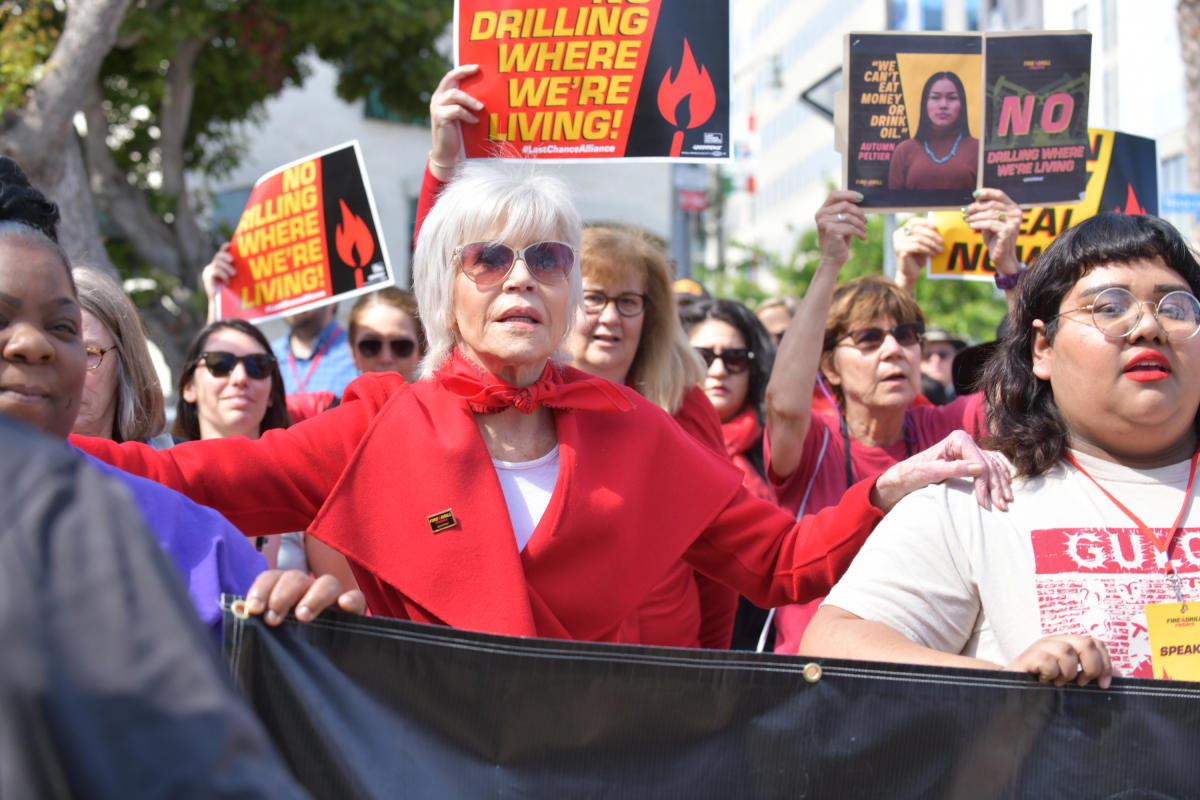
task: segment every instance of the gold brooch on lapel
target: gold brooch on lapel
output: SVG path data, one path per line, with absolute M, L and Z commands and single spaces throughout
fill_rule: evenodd
M 452 509 L 448 509 L 426 517 L 431 530 L 435 535 L 454 526 L 457 524 Z

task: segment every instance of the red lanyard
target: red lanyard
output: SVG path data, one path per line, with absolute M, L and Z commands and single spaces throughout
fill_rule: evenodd
M 296 368 L 296 363 L 289 341 L 288 346 L 288 362 L 291 373 L 297 385 L 297 392 L 306 392 L 306 387 L 326 350 L 341 332 L 340 326 L 335 324 L 331 334 L 313 356 L 309 367 L 303 380 L 299 378 Z
M 1181 586 L 1170 554 L 1176 537 L 1180 529 L 1180 524 L 1188 507 L 1200 456 L 1200 446 L 1191 458 L 1189 477 L 1182 506 L 1173 524 L 1162 537 L 1158 536 L 1139 518 L 1098 482 L 1091 474 L 1087 472 L 1069 452 L 1064 457 L 1083 475 L 1089 479 L 1113 504 L 1135 523 L 1142 535 L 1150 539 L 1165 558 L 1165 573 L 1168 581 L 1174 590 L 1180 603 L 1185 603 L 1182 593 Z

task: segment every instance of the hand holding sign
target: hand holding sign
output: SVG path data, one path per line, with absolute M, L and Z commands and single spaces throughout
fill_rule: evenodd
M 896 283 L 910 293 L 914 293 L 917 280 L 930 257 L 939 253 L 944 249 L 942 238 L 937 229 L 929 219 L 917 217 L 910 220 L 904 225 L 898 228 L 893 235 L 893 244 L 897 261 Z
M 999 189 L 983 188 L 976 192 L 976 200 L 965 208 L 964 218 L 970 228 L 982 235 L 988 257 L 999 275 L 1013 275 L 1020 271 L 1021 263 L 1016 253 L 1016 244 L 1022 220 L 1022 210 L 1009 196 Z
M 391 269 L 357 142 L 350 142 L 291 163 L 264 176 L 255 185 L 229 245 L 221 249 L 203 272 L 204 289 L 217 297 L 216 319 L 235 317 L 254 321 L 289 314 L 392 285 Z
M 462 154 L 462 139 L 460 123 L 477 124 L 480 118 L 473 112 L 482 111 L 484 106 L 481 102 L 461 88 L 462 82 L 479 72 L 479 65 L 467 64 L 453 68 L 441 79 L 431 98 L 430 107 L 432 146 L 429 157 L 430 171 L 442 181 L 449 181 Z

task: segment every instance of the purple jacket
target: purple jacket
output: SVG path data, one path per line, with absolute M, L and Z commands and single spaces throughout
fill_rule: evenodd
M 193 604 L 202 621 L 220 637 L 221 623 L 220 596 L 222 592 L 244 595 L 257 575 L 267 568 L 266 561 L 245 536 L 215 510 L 195 503 L 182 495 L 158 483 L 127 473 L 87 455 L 90 462 L 102 471 L 120 480 L 130 491 L 149 528 L 166 554 L 179 570 Z

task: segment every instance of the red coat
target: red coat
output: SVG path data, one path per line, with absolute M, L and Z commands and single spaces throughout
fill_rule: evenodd
M 159 452 L 142 445 L 72 436 L 78 446 L 130 471 L 151 477 L 221 511 L 248 536 L 305 529 L 348 556 L 373 613 L 502 634 L 621 642 L 623 621 L 679 558 L 765 607 L 822 596 L 845 569 L 882 514 L 868 503 L 871 480 L 854 486 L 840 505 L 798 521 L 741 488 L 741 472 L 689 437 L 660 410 L 631 390 L 621 389 L 634 407 L 627 411 L 555 411 L 560 457 L 559 476 L 550 503 L 524 551 L 518 552 L 498 479 L 472 413 L 463 402 L 430 380 L 407 385 L 399 375 L 378 373 L 361 376 L 348 387 L 340 406 L 286 429 L 268 431 L 259 441 L 236 437 L 186 443 Z M 436 534 L 429 518 L 450 510 L 454 525 Z M 566 367 L 567 381 L 583 375 Z
M 637 608 L 631 621 L 635 627 L 625 632 L 623 638 L 645 644 L 682 647 L 701 647 L 713 649 L 729 649 L 738 601 L 737 591 L 699 572 L 683 561 L 677 561 Z M 686 392 L 680 409 L 673 417 L 688 434 L 717 454 L 724 454 L 720 419 L 706 395 L 697 385 Z

